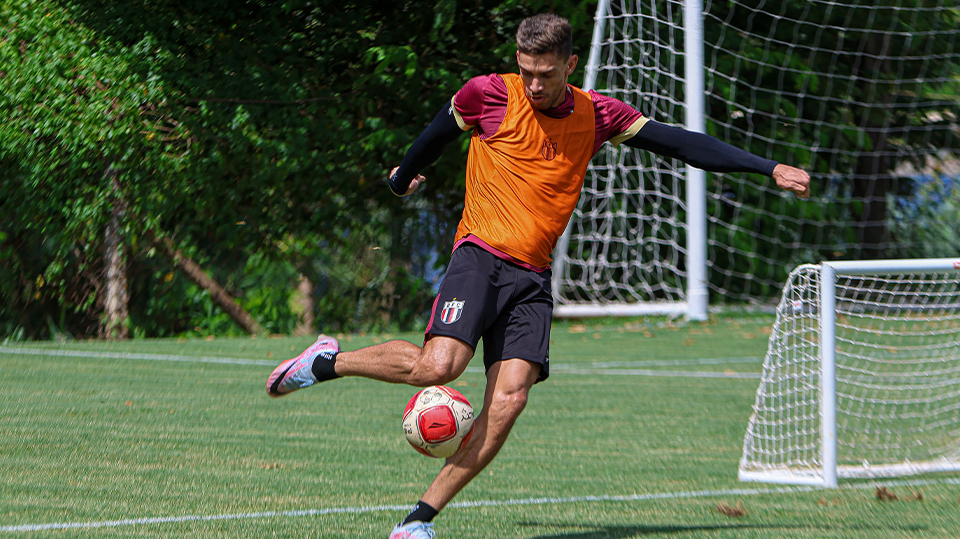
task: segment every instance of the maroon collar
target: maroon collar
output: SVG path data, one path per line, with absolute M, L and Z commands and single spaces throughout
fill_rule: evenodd
M 574 93 L 568 84 L 564 100 L 558 106 L 538 111 L 551 118 L 560 119 L 566 118 L 572 114 L 574 110 L 575 100 Z

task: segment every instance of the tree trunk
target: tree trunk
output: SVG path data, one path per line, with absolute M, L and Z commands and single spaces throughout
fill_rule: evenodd
M 127 324 L 129 313 L 129 301 L 126 259 L 121 231 L 121 220 L 126 212 L 126 206 L 120 192 L 120 188 L 117 180 L 118 172 L 112 165 L 108 165 L 104 173 L 104 178 L 109 180 L 116 196 L 114 202 L 110 218 L 106 226 L 104 238 L 105 293 L 104 302 L 104 317 L 101 333 L 101 338 L 122 340 L 129 339 L 129 328 Z
M 872 132 L 870 137 L 874 142 L 874 152 L 865 152 L 858 157 L 855 172 L 853 198 L 861 204 L 859 212 L 855 211 L 853 216 L 857 219 L 859 228 L 858 241 L 861 246 L 861 257 L 865 259 L 877 259 L 885 257 L 887 245 L 890 240 L 886 222 L 887 218 L 887 197 L 892 187 L 893 179 L 889 171 L 888 160 L 883 154 L 887 150 L 886 134 L 882 132 Z
M 887 196 L 893 186 L 893 182 L 888 155 L 888 128 L 886 124 L 889 112 L 890 95 L 882 84 L 876 83 L 877 93 L 872 103 L 866 103 L 858 112 L 860 116 L 860 127 L 871 140 L 872 149 L 861 153 L 858 157 L 854 174 L 853 200 L 860 203 L 860 210 L 854 209 L 853 214 L 859 224 L 858 241 L 861 246 L 860 258 L 876 259 L 885 257 L 889 236 L 886 223 L 887 215 Z M 871 80 L 877 80 L 890 73 L 891 67 L 886 59 L 890 45 L 890 37 L 879 34 L 869 34 L 866 39 L 860 66 L 855 76 L 864 80 L 865 85 Z
M 310 279 L 301 274 L 298 284 L 297 297 L 297 302 L 302 311 L 298 318 L 298 322 L 293 334 L 297 336 L 315 335 L 316 331 L 315 306 L 314 293 L 315 289 L 314 285 Z
M 192 282 L 201 288 L 209 292 L 212 301 L 226 313 L 233 321 L 250 334 L 264 334 L 265 330 L 227 291 L 205 273 L 202 268 L 178 249 L 170 238 L 158 238 L 148 231 L 154 245 L 170 259 L 175 267 L 179 270 Z
M 104 302 L 105 314 L 102 329 L 102 338 L 124 340 L 129 338 L 129 329 L 127 324 L 128 314 L 128 292 L 126 266 L 126 259 L 120 231 L 120 217 L 122 213 L 121 209 L 115 208 L 107 225 L 104 240 L 104 264 L 106 272 L 106 289 Z

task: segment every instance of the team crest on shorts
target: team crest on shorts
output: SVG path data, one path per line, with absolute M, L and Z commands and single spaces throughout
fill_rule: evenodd
M 451 324 L 460 319 L 463 309 L 465 301 L 457 301 L 455 298 L 451 301 L 445 302 L 440 317 L 441 321 L 446 324 Z

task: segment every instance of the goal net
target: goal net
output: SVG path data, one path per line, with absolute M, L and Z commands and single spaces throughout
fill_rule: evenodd
M 605 145 L 590 166 L 579 205 L 554 257 L 554 290 L 558 316 L 581 314 L 576 305 L 606 306 L 599 313 L 629 312 L 612 307 L 649 305 L 673 313 L 689 299 L 688 276 L 699 267 L 712 301 L 772 302 L 793 267 L 826 259 L 915 258 L 897 224 L 910 216 L 896 210 L 902 197 L 917 191 L 918 177 L 960 176 L 960 98 L 960 31 L 960 15 L 955 0 L 815 0 L 783 3 L 760 0 L 704 1 L 699 10 L 703 37 L 698 47 L 687 43 L 691 0 L 600 0 L 584 86 L 625 101 L 656 122 L 685 126 L 698 111 L 688 110 L 693 84 L 685 70 L 702 48 L 703 67 L 691 65 L 691 73 L 702 73 L 707 133 L 762 156 L 806 169 L 812 176 L 812 197 L 804 202 L 779 190 L 771 179 L 751 174 L 708 174 L 705 183 L 705 215 L 690 215 L 684 163 L 628 148 Z M 707 238 L 703 250 L 691 245 L 691 218 L 704 220 Z M 952 251 L 923 256 L 960 256 L 958 245 L 942 246 Z M 708 253 L 701 261 L 689 255 L 701 251 Z
M 897 476 L 928 472 L 960 471 L 960 259 L 823 263 L 800 266 L 790 274 L 779 304 L 753 412 L 747 431 L 739 473 L 741 480 L 835 486 L 837 477 L 864 478 Z

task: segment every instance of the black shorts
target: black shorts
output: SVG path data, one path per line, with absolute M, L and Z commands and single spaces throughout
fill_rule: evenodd
M 540 364 L 541 369 L 537 382 L 544 380 L 549 376 L 548 352 L 553 305 L 550 270 L 538 273 L 502 259 L 471 243 L 464 243 L 454 251 L 439 290 L 425 334 L 454 337 L 467 343 L 475 349 L 482 336 L 484 347 L 484 364 L 487 371 L 497 361 L 517 358 Z

